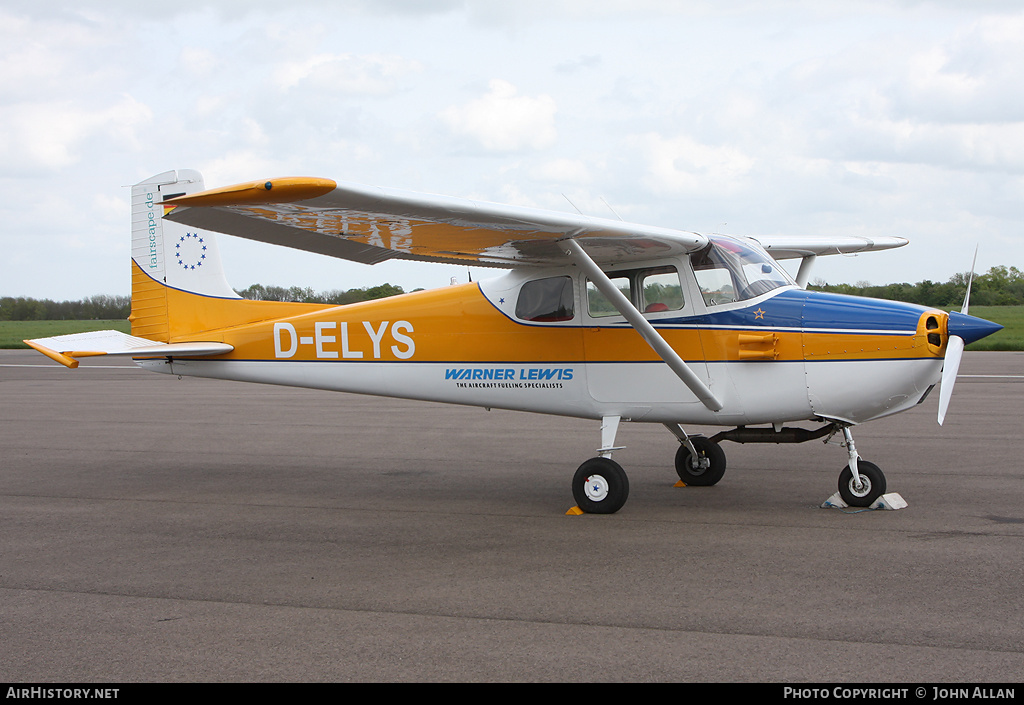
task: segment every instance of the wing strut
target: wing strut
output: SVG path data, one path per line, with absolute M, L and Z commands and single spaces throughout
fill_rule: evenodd
M 809 281 L 811 270 L 816 260 L 816 254 L 809 254 L 804 256 L 801 260 L 796 278 L 797 283 L 802 289 L 806 289 Z
M 565 246 L 566 252 L 613 305 L 616 309 L 644 339 L 650 346 L 707 408 L 713 411 L 719 411 L 724 407 L 708 387 L 686 364 L 650 323 L 619 290 L 586 252 L 580 244 L 572 238 L 560 241 Z

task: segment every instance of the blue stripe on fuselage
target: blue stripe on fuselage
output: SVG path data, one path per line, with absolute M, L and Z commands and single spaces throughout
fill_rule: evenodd
M 915 333 L 921 313 L 930 309 L 915 304 L 821 292 L 789 289 L 767 299 L 751 303 L 746 307 L 697 316 L 655 320 L 654 325 L 697 325 L 701 327 L 788 328 L 884 332 L 898 334 Z

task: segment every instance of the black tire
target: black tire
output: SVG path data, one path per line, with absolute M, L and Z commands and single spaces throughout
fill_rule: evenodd
M 629 483 L 625 472 L 619 464 L 608 458 L 595 457 L 584 462 L 575 473 L 572 487 L 573 495 L 578 507 L 586 513 L 603 514 L 611 514 L 617 512 L 626 502 L 629 492 Z
M 686 444 L 680 444 L 675 457 L 675 466 L 678 476 L 686 485 L 699 486 L 712 486 L 721 480 L 726 470 L 726 457 L 724 452 L 718 444 L 705 437 L 694 437 L 690 439 L 698 452 L 700 458 L 706 458 L 711 462 L 707 468 L 699 467 L 693 467 L 690 450 Z
M 846 504 L 853 507 L 868 507 L 886 492 L 886 480 L 884 474 L 878 466 L 870 462 L 858 459 L 858 472 L 865 486 L 859 489 L 854 487 L 852 470 L 847 465 L 839 475 L 838 487 L 840 495 Z

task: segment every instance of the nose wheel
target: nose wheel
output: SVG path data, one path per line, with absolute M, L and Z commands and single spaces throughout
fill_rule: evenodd
M 849 462 L 840 474 L 838 485 L 839 494 L 846 504 L 853 507 L 869 507 L 886 492 L 886 479 L 880 468 L 875 464 L 861 459 L 858 453 L 848 425 L 843 425 L 841 429 L 844 436 Z
M 859 459 L 857 465 L 859 478 L 855 478 L 850 466 L 846 466 L 839 476 L 838 489 L 841 497 L 846 504 L 853 507 L 870 507 L 886 490 L 886 480 L 884 474 L 878 466 L 870 462 Z

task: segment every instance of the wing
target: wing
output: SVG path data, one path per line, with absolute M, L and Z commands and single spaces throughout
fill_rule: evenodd
M 758 243 L 776 260 L 806 257 L 812 255 L 851 254 L 902 247 L 910 242 L 904 238 L 888 236 L 870 238 L 854 236 L 833 236 L 829 237 L 817 236 L 808 237 L 788 236 L 757 236 L 748 238 Z
M 592 258 L 601 263 L 649 259 L 698 250 L 709 242 L 703 234 L 543 210 L 301 177 L 254 182 L 209 190 L 164 201 L 165 206 L 175 206 L 164 218 L 212 231 L 369 264 L 396 259 L 508 267 L 558 264 L 570 261 L 557 241 L 571 237 L 583 244 Z

